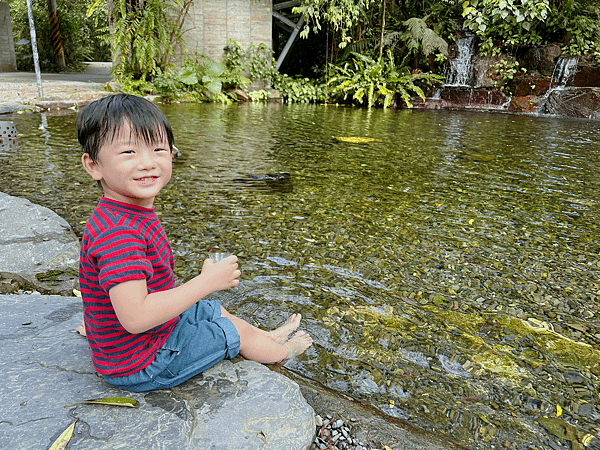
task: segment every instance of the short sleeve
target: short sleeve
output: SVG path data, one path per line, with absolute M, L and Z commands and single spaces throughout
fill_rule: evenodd
M 147 244 L 141 233 L 131 228 L 119 226 L 106 230 L 96 238 L 89 252 L 96 262 L 99 272 L 99 281 L 101 288 L 107 292 L 116 285 L 128 281 L 140 279 L 150 280 L 153 275 L 153 268 L 147 254 Z

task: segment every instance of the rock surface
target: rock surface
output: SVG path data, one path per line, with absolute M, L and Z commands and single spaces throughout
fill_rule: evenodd
M 549 114 L 564 116 L 585 118 L 598 120 L 600 117 L 600 88 L 578 88 L 568 87 L 566 88 L 553 90 L 548 97 L 544 105 L 544 111 Z
M 141 393 L 130 393 L 110 386 L 94 371 L 87 342 L 73 331 L 82 320 L 81 300 L 73 297 L 35 295 L 0 295 L 0 307 L 3 312 L 0 322 L 3 344 L 0 348 L 2 371 L 0 386 L 0 448 L 14 450 L 47 449 L 68 426 L 78 419 L 69 449 L 113 449 L 117 448 L 162 449 L 273 449 L 306 449 L 311 445 L 315 431 L 314 412 L 301 394 L 295 382 L 255 362 L 239 360 L 225 361 L 173 389 Z M 64 407 L 74 402 L 105 397 L 130 397 L 140 402 L 139 408 L 133 408 L 82 404 Z
M 43 293 L 67 295 L 72 295 L 73 288 L 77 286 L 77 277 L 79 257 L 79 241 L 67 222 L 48 208 L 33 204 L 27 200 L 0 192 L 0 293 L 10 293 L 20 288 L 33 289 Z

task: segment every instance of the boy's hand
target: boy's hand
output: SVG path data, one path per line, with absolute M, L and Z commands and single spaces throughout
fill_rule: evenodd
M 232 255 L 216 263 L 210 259 L 205 260 L 202 267 L 201 276 L 205 278 L 207 282 L 211 287 L 212 292 L 215 292 L 239 285 L 239 279 L 241 272 L 238 268 L 238 259 L 236 255 Z

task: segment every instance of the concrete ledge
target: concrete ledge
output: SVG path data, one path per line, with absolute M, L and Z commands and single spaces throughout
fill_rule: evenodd
M 0 367 L 3 375 L 0 382 L 0 448 L 14 450 L 47 449 L 68 426 L 78 419 L 69 449 L 186 449 L 215 448 L 221 450 L 258 449 L 309 449 L 315 434 L 314 412 L 302 396 L 296 383 L 258 363 L 247 361 L 224 361 L 176 388 L 146 393 L 130 393 L 110 386 L 94 371 L 87 341 L 73 331 L 82 321 L 81 299 L 72 297 L 35 295 L 0 295 L 1 327 Z M 140 402 L 139 408 L 86 405 L 64 406 L 78 401 L 105 397 L 130 397 Z

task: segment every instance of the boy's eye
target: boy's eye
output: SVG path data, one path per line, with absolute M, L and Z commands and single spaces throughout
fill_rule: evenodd
M 156 147 L 155 152 L 163 152 L 167 151 L 167 149 L 163 148 L 157 148 Z
M 122 154 L 132 154 L 135 152 L 132 150 L 126 150 L 122 151 Z

